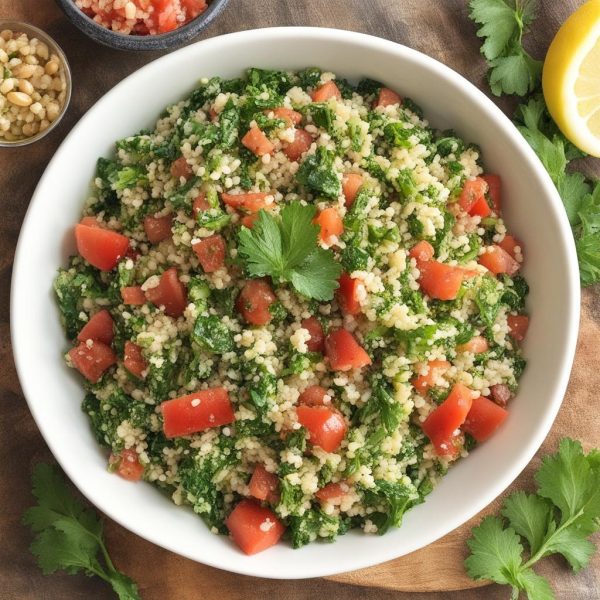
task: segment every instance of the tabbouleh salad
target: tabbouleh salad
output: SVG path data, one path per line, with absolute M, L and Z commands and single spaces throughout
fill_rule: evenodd
M 489 437 L 503 422 L 525 364 L 519 346 L 529 325 L 524 306 L 528 288 L 519 271 L 523 258 L 521 244 L 508 233 L 501 217 L 501 178 L 483 174 L 478 147 L 464 142 L 453 132 L 432 130 L 416 103 L 368 78 L 355 85 L 314 67 L 295 73 L 250 68 L 240 79 L 204 78 L 188 98 L 165 109 L 154 128 L 118 141 L 113 158 L 99 158 L 91 196 L 75 232 L 78 254 L 57 274 L 55 289 L 66 333 L 73 344 L 65 359 L 85 377 L 84 409 L 98 442 L 110 450 L 109 467 L 126 479 L 150 481 L 168 493 L 177 505 L 190 505 L 214 533 L 229 534 L 246 554 L 265 550 L 283 536 L 296 548 L 322 537 L 329 541 L 353 528 L 380 534 L 400 525 L 404 511 L 423 501 L 452 463 Z

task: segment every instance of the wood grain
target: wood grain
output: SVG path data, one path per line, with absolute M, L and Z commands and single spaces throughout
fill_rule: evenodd
M 12 261 L 18 234 L 31 194 L 45 166 L 70 128 L 107 89 L 161 53 L 132 54 L 115 51 L 96 45 L 71 26 L 54 3 L 43 0 L 0 0 L 0 18 L 22 18 L 50 32 L 67 52 L 74 76 L 74 92 L 70 110 L 59 126 L 47 139 L 26 149 L 0 150 L 0 187 L 4 213 L 0 225 L 0 487 L 0 600 L 107 599 L 114 596 L 101 580 L 57 574 L 43 578 L 27 549 L 31 537 L 19 521 L 24 508 L 31 503 L 29 475 L 33 463 L 53 460 L 28 411 L 14 370 L 9 334 L 9 292 Z M 331 578 L 299 581 L 274 581 L 238 576 L 195 563 L 150 544 L 107 519 L 106 532 L 110 549 L 119 567 L 137 580 L 144 600 L 232 599 L 273 597 L 293 600 L 323 597 L 374 600 L 398 599 L 465 600 L 507 598 L 507 591 L 497 586 L 454 592 L 475 585 L 464 576 L 462 563 L 466 550 L 464 542 L 471 527 L 482 515 L 427 548 L 379 566 Z M 309 25 L 335 27 L 373 34 L 416 48 L 440 60 L 485 90 L 485 66 L 479 55 L 479 41 L 467 16 L 466 0 L 308 0 L 262 0 L 232 0 L 223 15 L 202 37 L 209 37 L 242 29 L 283 25 Z M 600 422 L 595 403 L 600 382 L 596 349 L 600 336 L 600 289 L 584 292 L 583 314 L 576 361 L 567 395 L 552 432 L 540 452 L 512 487 L 530 488 L 531 474 L 539 463 L 539 454 L 555 449 L 557 439 L 565 434 L 584 440 L 587 447 L 600 446 Z M 539 571 L 550 579 L 558 597 L 573 600 L 600 600 L 600 559 L 597 555 L 588 569 L 574 577 L 560 560 L 546 560 Z M 583 0 L 541 1 L 540 17 L 529 41 L 533 55 L 542 56 L 559 24 Z M 588 161 L 585 168 L 600 175 L 598 161 Z M 499 103 L 507 111 L 513 109 L 509 100 Z M 498 500 L 481 514 L 497 509 Z

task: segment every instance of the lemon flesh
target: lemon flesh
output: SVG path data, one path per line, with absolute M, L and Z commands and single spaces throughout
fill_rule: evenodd
M 545 60 L 542 79 L 545 100 L 551 115 L 564 135 L 580 149 L 593 156 L 600 157 L 600 0 L 590 0 L 569 17 L 559 30 L 551 44 Z

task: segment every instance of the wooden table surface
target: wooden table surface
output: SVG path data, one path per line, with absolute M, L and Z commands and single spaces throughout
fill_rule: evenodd
M 9 331 L 9 294 L 12 261 L 21 223 L 36 183 L 59 143 L 82 115 L 103 93 L 138 68 L 162 53 L 131 54 L 114 51 L 95 44 L 76 30 L 66 19 L 54 3 L 47 0 L 0 0 L 0 18 L 21 18 L 48 31 L 66 51 L 74 76 L 74 90 L 70 110 L 56 130 L 45 140 L 25 149 L 0 150 L 0 186 L 3 211 L 0 229 L 0 455 L 0 600 L 108 599 L 114 597 L 102 581 L 81 576 L 54 575 L 44 578 L 27 549 L 31 535 L 20 523 L 21 512 L 31 503 L 29 473 L 34 463 L 53 460 L 26 407 L 13 364 Z M 323 597 L 374 600 L 384 599 L 463 600 L 508 598 L 508 591 L 496 585 L 467 591 L 418 594 L 364 587 L 370 580 L 393 589 L 411 589 L 411 573 L 428 579 L 428 589 L 436 589 L 436 575 L 443 567 L 435 557 L 442 556 L 443 547 L 456 543 L 459 534 L 453 534 L 417 554 L 374 570 L 340 577 L 340 581 L 318 579 L 299 581 L 270 581 L 228 574 L 197 565 L 146 542 L 107 520 L 108 544 L 118 564 L 139 582 L 144 600 L 172 600 L 268 597 L 296 599 Z M 479 54 L 479 41 L 468 18 L 465 0 L 232 0 L 222 16 L 200 38 L 204 38 L 243 29 L 285 25 L 329 26 L 377 35 L 418 49 L 445 63 L 487 91 L 484 79 L 485 65 Z M 600 382 L 595 351 L 600 337 L 600 291 L 597 287 L 584 293 L 584 326 L 580 335 L 577 367 L 554 431 L 582 438 L 590 445 L 600 446 L 600 421 L 592 408 Z M 589 569 L 574 577 L 561 561 L 547 560 L 539 571 L 550 579 L 558 598 L 573 600 L 600 600 L 600 559 L 597 555 Z M 542 0 L 539 17 L 529 41 L 533 55 L 541 58 L 559 25 L 583 0 Z M 194 593 L 175 593 L 177 581 L 186 581 Z M 531 468 L 518 480 L 520 485 L 528 485 Z M 589 161 L 587 167 L 599 174 L 598 161 Z M 588 410 L 588 418 L 581 420 L 578 405 Z M 510 101 L 501 102 L 503 109 L 511 111 Z M 550 450 L 555 447 L 548 442 L 543 449 Z

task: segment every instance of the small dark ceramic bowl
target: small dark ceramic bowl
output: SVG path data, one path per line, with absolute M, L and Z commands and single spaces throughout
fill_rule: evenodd
M 146 51 L 172 49 L 183 45 L 195 38 L 221 13 L 229 0 L 210 0 L 206 11 L 188 23 L 170 32 L 154 35 L 127 35 L 110 30 L 97 23 L 80 10 L 73 0 L 55 0 L 72 23 L 82 32 L 96 41 L 102 44 L 116 49 L 130 51 Z

